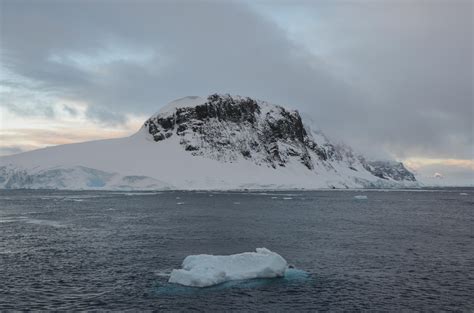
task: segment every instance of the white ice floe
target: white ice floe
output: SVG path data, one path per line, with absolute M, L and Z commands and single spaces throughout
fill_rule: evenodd
M 121 194 L 127 196 L 152 196 L 162 194 L 161 192 L 130 192 L 122 193 L 124 192 L 119 192 L 115 194 Z
M 187 286 L 200 287 L 207 287 L 228 281 L 261 278 L 266 278 L 283 277 L 288 266 L 286 260 L 280 255 L 265 248 L 257 248 L 255 252 L 246 252 L 238 254 L 223 256 L 217 255 L 191 255 L 185 258 L 182 264 L 182 269 L 174 269 L 171 273 L 169 282 Z
M 66 226 L 56 221 L 50 220 L 45 220 L 33 219 L 27 218 L 29 219 L 25 219 L 24 221 L 29 224 L 33 224 L 45 226 L 49 226 L 59 228 L 67 227 Z
M 283 200 L 291 200 L 294 198 L 290 197 L 283 197 Z
M 356 199 L 359 200 L 364 200 L 368 199 L 366 195 L 357 195 L 353 197 Z
M 459 193 L 459 195 L 466 196 L 469 194 L 467 193 L 461 192 L 463 193 Z

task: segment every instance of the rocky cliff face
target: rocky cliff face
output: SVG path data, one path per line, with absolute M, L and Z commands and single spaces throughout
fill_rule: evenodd
M 202 156 L 224 162 L 236 162 L 242 158 L 254 162 L 255 164 L 274 168 L 283 167 L 290 163 L 299 162 L 309 170 L 314 170 L 317 163 L 328 168 L 334 168 L 333 163 L 344 163 L 350 170 L 357 171 L 357 164 L 376 177 L 384 180 L 405 181 L 416 181 L 415 177 L 401 163 L 381 161 L 367 162 L 363 156 L 355 154 L 352 149 L 346 146 L 332 144 L 321 132 L 313 132 L 305 126 L 299 113 L 293 110 L 288 110 L 283 107 L 245 97 L 238 97 L 214 94 L 201 103 L 196 105 L 176 107 L 172 106 L 153 116 L 145 122 L 144 127 L 154 141 L 159 142 L 174 137 L 179 138 L 179 143 L 185 151 L 196 156 Z
M 318 151 L 317 144 L 309 145 L 310 141 L 304 127 L 300 115 L 295 111 L 288 111 L 282 107 L 269 105 L 249 98 L 233 97 L 226 95 L 210 95 L 205 103 L 192 107 L 177 108 L 174 112 L 168 112 L 154 116 L 145 122 L 145 126 L 155 141 L 161 141 L 177 135 L 181 145 L 192 154 L 203 156 L 226 162 L 236 161 L 240 158 L 249 159 L 259 165 L 265 165 L 275 168 L 279 166 L 284 167 L 291 159 L 295 159 L 304 164 L 309 170 L 313 168 L 308 148 Z
M 364 165 L 365 168 L 375 176 L 384 179 L 392 179 L 396 181 L 416 181 L 415 176 L 404 167 L 403 163 L 399 162 L 381 161 L 374 161 L 370 162 L 366 162 Z

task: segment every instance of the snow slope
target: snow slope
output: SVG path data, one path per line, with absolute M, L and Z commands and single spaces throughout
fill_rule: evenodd
M 350 148 L 332 145 L 323 134 L 304 127 L 298 113 L 260 101 L 247 98 L 213 95 L 208 98 L 188 97 L 174 101 L 152 116 L 137 133 L 129 137 L 55 146 L 0 158 L 0 188 L 112 189 L 260 189 L 401 187 L 418 185 L 413 175 L 405 169 L 401 163 L 387 162 L 369 163 L 361 156 L 355 155 Z

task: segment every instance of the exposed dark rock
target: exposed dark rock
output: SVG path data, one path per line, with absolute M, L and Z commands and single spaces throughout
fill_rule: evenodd
M 158 133 L 154 134 L 154 140 L 156 141 L 160 141 L 165 139 L 165 136 L 161 133 Z
M 417 181 L 414 175 L 404 167 L 403 163 L 399 162 L 379 161 L 373 161 L 365 163 L 364 168 L 371 172 L 375 176 L 384 179 L 388 179 L 390 178 L 396 181 Z
M 190 144 L 189 144 L 185 146 L 185 150 L 188 151 L 195 151 L 199 150 L 199 148 Z
M 354 154 L 351 148 L 343 145 L 333 145 L 327 140 L 319 144 L 308 133 L 298 112 L 254 100 L 250 98 L 213 94 L 208 97 L 205 103 L 194 106 L 178 108 L 171 112 L 156 115 L 146 121 L 145 126 L 155 141 L 161 141 L 171 137 L 175 134 L 181 136 L 180 144 L 194 155 L 199 155 L 219 160 L 225 162 L 232 162 L 240 158 L 251 159 L 258 165 L 266 165 L 273 168 L 284 167 L 292 159 L 297 160 L 311 170 L 315 167 L 313 162 L 320 162 L 328 168 L 332 168 L 332 162 L 343 162 L 351 170 L 358 171 L 354 164 L 361 164 L 367 170 L 375 176 L 385 180 L 392 179 L 398 181 L 406 180 L 415 182 L 415 177 L 400 163 L 378 162 L 368 162 L 361 156 Z
M 251 158 L 251 154 L 249 150 L 244 150 L 240 152 L 242 153 L 242 155 L 246 158 Z

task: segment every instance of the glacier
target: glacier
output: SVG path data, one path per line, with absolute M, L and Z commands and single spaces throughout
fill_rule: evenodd
M 225 256 L 219 255 L 191 255 L 186 257 L 182 264 L 182 269 L 174 269 L 171 273 L 169 280 L 170 283 L 180 284 L 185 286 L 200 287 L 207 287 L 234 280 L 242 280 L 260 278 L 268 278 L 283 277 L 288 267 L 286 260 L 280 255 L 265 248 L 257 248 L 255 252 L 247 252 Z
M 136 133 L 128 137 L 55 146 L 13 155 L 0 157 L 0 188 L 7 189 L 21 188 L 116 190 L 162 190 L 166 189 L 187 190 L 280 189 L 363 188 L 398 188 L 419 186 L 414 176 L 401 163 L 393 161 L 370 161 L 347 146 L 339 144 L 333 144 L 323 132 L 302 119 L 297 111 L 246 97 L 214 94 L 206 98 L 196 97 L 187 97 L 173 101 L 151 116 Z
M 145 176 L 138 176 L 134 175 L 126 176 L 116 173 L 103 171 L 91 168 L 80 166 L 60 166 L 42 169 L 38 168 L 28 170 L 22 167 L 16 167 L 9 165 L 0 167 L 0 187 L 3 189 L 58 189 L 81 190 L 159 190 L 174 189 L 170 185 L 158 180 Z

